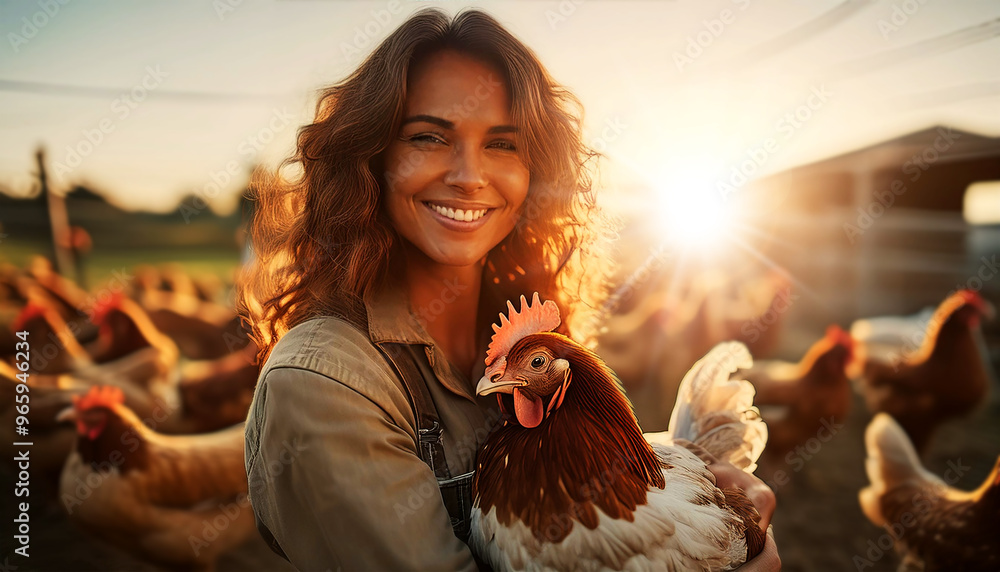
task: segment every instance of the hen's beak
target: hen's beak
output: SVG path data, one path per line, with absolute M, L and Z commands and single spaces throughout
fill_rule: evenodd
M 514 388 L 527 385 L 526 382 L 518 380 L 506 380 L 502 377 L 495 381 L 490 380 L 487 376 L 483 376 L 477 384 L 476 391 L 477 395 L 483 396 L 494 393 L 505 393 L 512 394 Z
M 67 422 L 71 422 L 76 420 L 76 412 L 74 407 L 72 406 L 66 408 L 61 411 L 56 415 L 55 420 L 58 423 Z
M 997 313 L 996 307 L 988 301 L 984 300 L 982 312 L 984 316 L 987 320 L 992 321 L 996 319 Z

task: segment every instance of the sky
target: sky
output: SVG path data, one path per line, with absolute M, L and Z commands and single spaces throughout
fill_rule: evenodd
M 653 1 L 549 0 L 463 2 L 312 0 L 219 0 L 156 2 L 101 0 L 0 1 L 0 188 L 12 194 L 28 194 L 36 183 L 35 150 L 44 146 L 53 190 L 60 191 L 81 183 L 95 188 L 126 208 L 165 211 L 193 192 L 223 211 L 234 203 L 254 163 L 275 164 L 293 152 L 296 129 L 311 121 L 317 89 L 341 80 L 410 13 L 429 4 L 453 13 L 468 5 L 487 10 L 536 53 L 555 79 L 576 94 L 584 105 L 586 142 L 604 153 L 601 184 L 608 186 L 644 185 L 669 192 L 709 189 L 736 165 L 754 157 L 753 178 L 835 155 L 943 123 L 988 136 L 1000 136 L 1000 3 L 993 0 L 778 1 L 774 0 Z

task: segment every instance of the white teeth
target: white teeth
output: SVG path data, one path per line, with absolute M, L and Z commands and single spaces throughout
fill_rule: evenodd
M 457 221 L 468 222 L 474 221 L 484 216 L 488 209 L 472 210 L 457 210 L 429 203 L 428 203 L 435 211 L 442 215 Z

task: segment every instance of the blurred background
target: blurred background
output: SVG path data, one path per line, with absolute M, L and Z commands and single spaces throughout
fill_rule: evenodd
M 855 570 L 861 557 L 875 570 L 893 570 L 899 561 L 890 549 L 872 552 L 885 532 L 867 521 L 856 498 L 865 484 L 863 430 L 875 410 L 927 421 L 921 458 L 939 476 L 957 463 L 968 467 L 952 485 L 971 491 L 989 474 L 1000 448 L 996 371 L 1000 358 L 1000 328 L 994 317 L 1000 291 L 1000 4 L 990 1 L 923 2 L 915 0 L 779 2 L 775 0 L 653 1 L 554 0 L 477 2 L 233 0 L 136 4 L 118 0 L 0 2 L 0 216 L 4 329 L 32 302 L 61 304 L 65 320 L 92 316 L 119 292 L 134 300 L 181 350 L 177 368 L 245 352 L 246 339 L 234 324 L 232 284 L 243 255 L 242 227 L 253 209 L 244 194 L 252 170 L 273 167 L 293 151 L 296 129 L 310 121 L 318 89 L 343 78 L 411 12 L 429 4 L 453 13 L 469 5 L 487 10 L 535 51 L 554 77 L 582 100 L 587 144 L 602 154 L 598 183 L 601 205 L 623 224 L 620 234 L 607 238 L 620 264 L 619 289 L 606 307 L 599 352 L 621 376 L 644 430 L 664 430 L 682 374 L 718 340 L 742 339 L 757 358 L 800 364 L 761 372 L 759 394 L 775 440 L 757 473 L 777 492 L 776 535 L 786 570 Z M 57 498 L 58 461 L 48 482 L 33 472 L 31 560 L 19 558 L 5 533 L 0 563 L 9 569 L 160 570 L 69 522 Z M 950 336 L 948 300 L 964 289 L 982 301 L 982 321 L 969 322 L 970 351 L 933 352 L 935 341 Z M 219 569 L 279 569 L 283 565 L 253 533 L 244 544 L 219 554 Z M 809 377 L 824 340 L 851 348 L 836 374 Z M 937 377 L 895 379 L 932 353 Z M 253 374 L 218 364 L 242 394 L 252 390 Z M 227 340 L 224 350 L 196 356 L 202 335 Z M 825 418 L 844 425 L 827 440 L 818 423 Z M 960 406 L 938 406 L 945 394 L 959 394 Z M 882 377 L 867 362 L 896 364 Z M 769 383 L 785 376 L 786 389 L 768 393 Z M 850 334 L 846 343 L 827 329 L 834 324 Z M 909 401 L 914 385 L 931 400 Z M 0 351 L 13 362 L 14 339 Z

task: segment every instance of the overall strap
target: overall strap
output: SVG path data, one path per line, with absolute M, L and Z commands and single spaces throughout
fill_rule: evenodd
M 473 472 L 452 476 L 447 466 L 442 439 L 442 427 L 438 413 L 427 387 L 434 375 L 422 347 L 408 344 L 383 342 L 375 345 L 390 363 L 406 389 L 418 424 L 418 450 L 420 457 L 434 473 L 455 534 L 462 541 L 468 543 L 471 521 Z M 481 571 L 491 569 L 476 556 L 476 561 Z
M 391 365 L 402 382 L 408 394 L 417 425 L 418 439 L 417 447 L 420 457 L 432 470 L 438 480 L 450 479 L 452 476 L 447 465 L 442 439 L 442 428 L 436 407 L 427 388 L 427 379 L 418 364 L 419 359 L 427 360 L 422 347 L 401 343 L 382 342 L 375 345 Z

